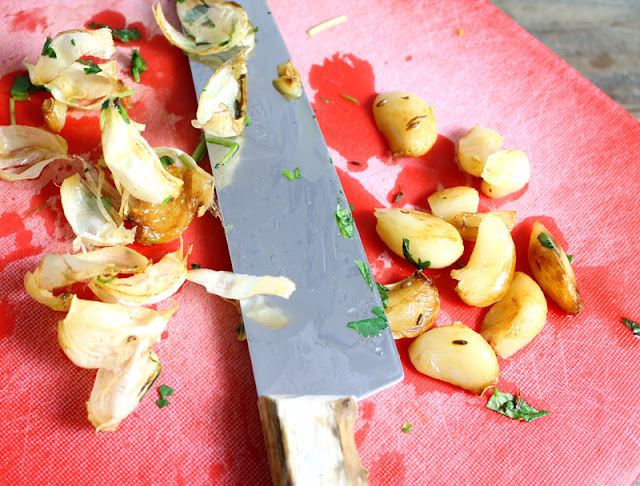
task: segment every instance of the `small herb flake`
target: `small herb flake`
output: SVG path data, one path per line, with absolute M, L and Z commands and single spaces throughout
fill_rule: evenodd
M 246 340 L 246 332 L 245 328 L 244 323 L 241 323 L 236 329 L 237 335 L 237 339 L 238 341 L 242 341 Z
M 257 33 L 259 30 L 258 26 L 256 26 L 253 30 L 254 33 Z
M 295 168 L 293 173 L 290 171 L 286 169 L 283 170 L 283 175 L 288 179 L 291 181 L 298 179 L 301 179 L 301 176 L 299 168 Z
M 574 256 L 575 255 L 567 255 L 567 260 L 568 258 L 569 263 L 572 263 Z
M 633 335 L 639 338 L 640 338 L 640 324 L 626 318 L 622 317 L 621 322 L 632 331 Z
M 347 100 L 359 105 L 359 101 L 356 99 L 350 96 L 345 94 L 341 94 L 341 97 Z
M 319 98 L 325 103 L 329 103 L 329 100 L 323 97 Z
M 407 434 L 411 433 L 412 429 L 412 424 L 408 422 L 404 422 L 402 426 L 402 432 L 406 434 Z
M 249 126 L 250 124 L 250 116 L 247 114 L 245 114 L 245 121 L 244 119 L 245 126 Z
M 555 246 L 552 241 L 550 236 L 542 231 L 537 237 L 543 247 L 553 250 L 555 250 Z
M 389 296 L 388 298 L 387 292 L 390 290 L 385 286 L 383 285 L 378 282 L 376 282 L 376 284 L 383 306 L 385 310 L 388 306 Z
M 57 58 L 56 52 L 50 46 L 53 40 L 49 37 L 47 37 L 41 53 L 42 56 L 46 56 L 52 58 Z
M 353 216 L 349 208 L 345 209 L 340 209 L 340 200 L 338 197 L 337 209 L 335 214 L 337 223 L 343 238 L 347 238 L 352 239 L 354 235 L 354 223 Z
M 101 278 L 103 277 L 99 276 L 95 279 L 99 282 L 105 284 L 107 284 L 111 282 L 115 279 L 115 277 Z
M 548 414 L 549 412 L 542 410 L 538 411 L 523 400 L 520 394 L 516 397 L 509 393 L 502 393 L 495 387 L 492 395 L 485 407 L 513 419 L 523 420 L 527 423 L 535 419 Z
M 368 264 L 361 260 L 354 260 L 354 261 L 360 272 L 362 276 L 370 288 L 373 293 L 374 290 L 374 285 L 370 270 Z
M 74 46 L 76 46 L 75 41 L 74 39 L 71 39 L 71 44 Z
M 161 398 L 155 402 L 159 406 L 157 407 L 163 408 L 171 403 L 166 398 L 170 396 L 173 396 L 174 392 L 172 388 L 168 386 L 163 384 L 158 389 L 159 394 Z
M 361 335 L 365 337 L 374 337 L 380 335 L 382 330 L 388 327 L 388 323 L 384 309 L 379 306 L 377 306 L 372 309 L 372 313 L 377 317 L 368 318 L 359 321 L 349 322 L 347 326 L 357 331 Z
M 102 70 L 99 65 L 91 61 L 87 61 L 82 59 L 78 59 L 77 62 L 84 65 L 89 66 L 84 68 L 85 75 L 86 74 L 96 74 L 102 71 Z
M 135 82 L 140 82 L 140 76 L 142 72 L 148 70 L 147 66 L 146 61 L 144 61 L 138 50 L 134 49 L 132 52 L 131 63 L 131 73 L 133 78 Z
M 192 269 L 200 269 L 201 267 L 201 265 L 196 263 L 190 263 Z
M 332 158 L 330 156 L 329 159 L 328 159 L 331 164 L 333 164 L 334 163 Z
M 239 147 L 239 143 L 232 142 L 225 140 L 211 138 L 207 138 L 206 142 L 224 146 L 230 149 L 228 152 L 220 162 L 215 164 L 214 168 L 218 168 L 226 164 L 233 156 L 238 151 Z
M 92 28 L 109 28 L 112 32 L 113 37 L 127 44 L 131 40 L 136 40 L 140 39 L 141 35 L 137 28 L 133 28 L 115 29 L 107 25 L 103 24 L 98 24 L 92 21 L 88 26 Z
M 410 252 L 410 242 L 407 238 L 403 238 L 403 243 L 402 247 L 403 251 L 403 254 L 407 261 L 413 265 L 420 270 L 427 268 L 429 268 L 431 264 L 430 261 L 423 262 L 419 257 L 417 262 L 416 262 Z
M 164 155 L 160 157 L 160 161 L 163 167 L 163 168 L 167 169 L 168 167 L 174 163 L 174 161 L 171 157 L 167 155 Z
M 43 90 L 47 89 L 43 86 L 33 85 L 30 80 L 29 75 L 20 75 L 15 77 L 11 88 L 10 92 L 12 96 L 15 100 L 22 101 L 29 100 L 29 93 L 32 93 Z
M 104 206 L 107 211 L 109 211 L 111 208 L 112 210 L 112 204 L 110 198 L 107 196 L 101 196 L 101 199 Z
M 163 200 L 162 205 L 165 205 L 173 201 L 173 196 L 168 196 Z

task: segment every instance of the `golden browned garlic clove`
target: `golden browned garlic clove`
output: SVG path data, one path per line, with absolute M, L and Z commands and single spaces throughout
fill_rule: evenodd
M 563 250 L 554 236 L 540 223 L 540 222 L 535 221 L 533 225 L 528 248 L 528 262 L 535 279 L 542 289 L 560 308 L 571 314 L 577 314 L 583 309 L 583 303 L 572 266 Z
M 395 91 L 379 94 L 375 99 L 373 105 L 373 113 L 376 124 L 386 139 L 393 156 L 421 156 L 428 152 L 436 142 L 437 136 L 437 129 L 435 116 L 433 112 L 433 107 L 429 106 L 424 100 L 417 96 L 406 92 Z
M 514 228 L 516 220 L 516 211 L 496 211 L 494 212 L 481 213 L 469 212 L 462 212 L 455 215 L 451 223 L 459 232 L 464 240 L 469 241 L 476 241 L 479 225 L 483 218 L 488 214 L 492 214 L 498 216 L 509 230 L 510 231 Z
M 394 339 L 415 337 L 425 332 L 434 324 L 440 308 L 439 294 L 431 279 L 427 277 L 421 271 L 417 271 L 403 280 L 391 285 L 385 285 L 390 290 L 386 293 L 389 299 L 386 314 Z
M 499 217 L 488 213 L 479 224 L 476 243 L 468 263 L 464 268 L 451 270 L 451 277 L 459 281 L 455 289 L 463 301 L 469 305 L 480 307 L 486 307 L 501 299 L 507 293 L 514 274 L 516 257 L 515 246 L 508 229 Z
M 475 213 L 478 211 L 479 197 L 478 191 L 470 187 L 462 186 L 457 186 L 437 191 L 427 198 L 432 213 L 450 223 L 456 215 L 463 212 L 470 213 Z
M 482 127 L 476 124 L 467 134 L 460 138 L 458 145 L 458 156 L 462 169 L 468 173 L 477 177 L 481 176 L 486 162 L 489 156 L 500 149 L 504 139 L 501 135 L 494 131 Z
M 54 132 L 59 133 L 63 128 L 66 121 L 67 105 L 53 98 L 46 98 L 42 105 L 42 112 L 47 126 Z
M 451 325 L 435 328 L 419 336 L 409 347 L 409 358 L 418 371 L 431 377 L 462 387 L 478 395 L 482 395 L 484 391 L 497 383 L 499 375 L 499 368 L 496 356 L 492 348 L 479 334 L 460 323 L 455 323 Z
M 482 172 L 481 176 L 483 180 L 481 184 L 481 189 L 484 194 L 492 198 L 499 198 L 513 193 L 523 188 L 529 180 L 530 176 L 530 163 L 525 153 L 517 150 L 501 150 L 494 153 L 489 156 Z
M 464 249 L 462 239 L 455 227 L 438 217 L 422 211 L 394 208 L 389 209 L 376 209 L 374 214 L 377 219 L 376 231 L 388 247 L 396 254 L 406 258 L 403 249 L 403 240 L 407 239 L 409 243 L 409 252 L 414 261 L 430 262 L 429 268 L 443 268 L 452 264 L 462 255 Z
M 491 346 L 499 357 L 506 358 L 518 351 L 530 342 L 542 331 L 547 315 L 547 304 L 543 292 L 535 281 L 523 272 L 515 272 L 511 285 L 506 295 L 499 301 L 494 304 L 484 318 L 479 331 L 482 336 Z
M 282 94 L 289 99 L 296 99 L 301 97 L 303 93 L 303 87 L 301 81 L 299 72 L 289 59 L 287 62 L 277 66 L 277 70 L 279 78 L 273 80 L 274 87 Z

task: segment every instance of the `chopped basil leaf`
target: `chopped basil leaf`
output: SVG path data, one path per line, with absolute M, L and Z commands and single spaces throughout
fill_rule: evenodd
M 162 205 L 165 205 L 173 201 L 173 196 L 166 196 L 168 197 L 164 199 L 162 203 Z
M 33 93 L 39 91 L 46 90 L 45 86 L 33 85 L 30 80 L 29 75 L 20 75 L 15 77 L 11 88 L 10 92 L 12 96 L 15 100 L 24 101 L 29 99 L 29 93 Z
M 83 65 L 90 66 L 85 68 L 84 69 L 85 74 L 95 74 L 101 72 L 102 70 L 98 64 L 91 62 L 93 61 L 88 61 L 80 59 L 76 61 Z
M 622 317 L 621 322 L 632 331 L 633 335 L 640 338 L 640 324 L 637 323 L 626 318 Z
M 369 266 L 364 261 L 360 260 L 354 260 L 354 261 L 360 272 L 362 276 L 369 286 L 372 292 L 374 291 L 373 279 L 370 272 Z
M 402 246 L 403 250 L 403 254 L 407 261 L 419 269 L 422 270 L 426 268 L 429 268 L 431 264 L 430 261 L 423 262 L 419 257 L 418 262 L 415 261 L 410 252 L 410 242 L 407 238 L 403 238 L 403 244 Z
M 209 8 L 206 4 L 200 4 L 185 12 L 182 19 L 183 22 L 189 23 L 193 22 L 201 17 L 206 14 L 206 13 Z
M 118 30 L 104 24 L 96 24 L 95 22 L 91 22 L 88 26 L 92 28 L 109 28 L 112 32 L 113 37 L 123 42 L 127 43 L 131 40 L 138 40 L 141 36 L 140 32 L 136 28 L 128 29 L 127 28 Z
M 412 428 L 412 424 L 408 422 L 405 422 L 402 426 L 402 432 L 406 434 L 412 433 L 411 432 Z
M 250 124 L 250 116 L 247 114 L 245 114 L 245 126 L 249 126 Z
M 403 192 L 401 189 L 395 196 L 393 202 L 394 204 L 399 202 L 402 198 L 403 196 Z
M 193 270 L 194 269 L 200 269 L 201 267 L 201 265 L 196 263 L 192 263 L 190 264 Z
M 354 235 L 354 223 L 353 216 L 349 208 L 345 209 L 340 209 L 340 203 L 341 201 L 338 197 L 337 209 L 335 215 L 337 223 L 343 238 L 347 238 L 352 239 Z
M 54 50 L 50 46 L 52 42 L 52 39 L 48 36 L 46 40 L 41 53 L 42 56 L 47 56 L 51 58 L 57 58 L 57 56 Z
M 112 204 L 110 198 L 107 196 L 101 196 L 101 199 L 106 210 L 108 211 L 112 208 Z
M 295 168 L 293 173 L 290 171 L 286 169 L 283 170 L 283 175 L 288 179 L 291 181 L 298 179 L 301 179 L 301 176 L 299 168 Z
M 135 48 L 132 52 L 132 56 L 131 73 L 133 78 L 135 82 L 140 82 L 140 76 L 142 72 L 148 70 L 147 66 L 146 61 L 144 61 L 142 57 L 139 53 Z
M 555 251 L 555 247 L 549 235 L 543 232 L 538 235 L 538 239 L 542 245 L 544 247 Z
M 341 94 L 341 97 L 352 102 L 356 104 L 359 104 L 359 101 L 356 99 L 350 96 L 345 94 Z
M 383 304 L 384 309 L 388 308 L 388 303 L 389 299 L 387 293 L 389 290 L 387 287 L 377 282 L 376 283 L 376 284 L 381 300 Z
M 513 419 L 522 420 L 528 422 L 548 414 L 549 412 L 542 410 L 538 411 L 523 400 L 520 394 L 516 397 L 509 393 L 502 393 L 495 386 L 493 393 L 485 407 Z
M 376 317 L 365 319 L 359 321 L 349 322 L 347 326 L 357 331 L 361 335 L 365 337 L 372 337 L 380 335 L 382 330 L 388 327 L 388 323 L 385 312 L 381 306 L 377 306 L 372 309 L 372 312 Z
M 215 164 L 214 168 L 218 168 L 226 164 L 233 156 L 238 151 L 239 147 L 239 143 L 232 142 L 225 140 L 211 138 L 207 138 L 206 142 L 224 146 L 230 148 L 229 152 L 225 156 L 220 162 Z
M 162 163 L 163 168 L 167 168 L 174 163 L 174 161 L 170 156 L 166 155 L 160 157 L 161 165 Z

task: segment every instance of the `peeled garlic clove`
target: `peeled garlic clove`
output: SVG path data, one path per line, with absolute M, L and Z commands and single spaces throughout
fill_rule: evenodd
M 418 371 L 429 376 L 464 388 L 478 395 L 482 395 L 484 391 L 497 383 L 499 375 L 499 369 L 496 356 L 490 345 L 477 333 L 460 323 L 455 323 L 451 325 L 431 329 L 417 338 L 409 347 L 409 358 Z
M 457 186 L 437 191 L 427 198 L 432 214 L 433 214 L 451 223 L 456 215 L 463 212 L 470 213 L 475 213 L 478 211 L 479 197 L 478 191 L 470 187 L 461 186 Z
M 410 253 L 415 261 L 430 262 L 429 268 L 443 268 L 452 264 L 462 255 L 464 249 L 462 240 L 457 230 L 450 224 L 438 217 L 422 211 L 393 208 L 389 209 L 376 209 L 374 213 L 377 220 L 376 231 L 384 242 L 394 253 L 404 257 L 403 240 L 407 239 L 410 243 Z
M 437 136 L 437 127 L 433 107 L 429 106 L 424 100 L 417 96 L 406 92 L 394 91 L 395 92 L 380 93 L 373 102 L 373 113 L 376 124 L 386 139 L 393 156 L 421 156 L 428 152 L 436 142 Z
M 583 309 L 583 303 L 573 269 L 565 253 L 553 235 L 539 222 L 535 221 L 533 225 L 529 243 L 528 254 L 529 265 L 535 279 L 546 294 L 561 308 L 566 312 L 576 315 Z
M 476 124 L 467 134 L 460 138 L 458 145 L 458 156 L 462 169 L 468 173 L 477 177 L 480 177 L 489 156 L 500 149 L 504 139 L 501 135 L 494 131 L 482 127 Z
M 417 271 L 398 283 L 384 285 L 389 289 L 387 293 L 388 299 L 388 305 L 385 311 L 394 339 L 415 337 L 425 332 L 434 324 L 440 308 L 439 294 L 431 279 L 425 276 L 423 272 Z
M 501 150 L 489 156 L 481 174 L 483 181 L 481 184 L 481 189 L 484 194 L 492 198 L 499 198 L 513 193 L 523 188 L 529 180 L 530 176 L 530 163 L 525 153 L 517 150 Z
M 530 342 L 542 331 L 547 315 L 547 303 L 542 291 L 536 282 L 523 272 L 515 272 L 511 285 L 506 295 L 493 305 L 483 320 L 479 332 L 495 351 L 496 355 L 502 358 L 507 358 L 522 348 Z
M 66 115 L 68 107 L 67 105 L 53 98 L 46 98 L 42 105 L 42 112 L 48 127 L 54 132 L 59 133 L 64 127 L 66 120 Z
M 459 281 L 455 289 L 463 301 L 469 305 L 480 307 L 489 306 L 503 297 L 507 293 L 515 271 L 515 246 L 508 229 L 499 217 L 488 213 L 482 220 L 478 228 L 477 240 L 468 263 L 464 268 L 451 270 L 451 277 Z
M 516 221 L 516 211 L 495 211 L 493 212 L 481 213 L 463 212 L 456 214 L 451 222 L 461 235 L 462 239 L 468 241 L 476 241 L 478 232 L 478 228 L 481 222 L 487 214 L 492 214 L 499 217 L 508 229 L 510 231 L 514 228 Z
M 301 97 L 303 93 L 303 87 L 301 82 L 300 75 L 296 67 L 288 60 L 287 62 L 277 66 L 278 78 L 273 81 L 274 87 L 282 94 L 289 99 L 296 99 Z

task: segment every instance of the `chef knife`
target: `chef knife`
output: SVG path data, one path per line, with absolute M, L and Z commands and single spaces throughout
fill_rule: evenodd
M 259 27 L 255 49 L 248 63 L 248 109 L 251 121 L 242 135 L 231 140 L 240 146 L 236 156 L 224 165 L 215 166 L 221 157 L 219 144 L 207 143 L 233 269 L 237 273 L 286 276 L 296 282 L 297 288 L 289 300 L 273 297 L 263 299 L 263 308 L 278 308 L 289 322 L 278 330 L 251 319 L 256 302 L 241 303 L 266 444 L 274 484 L 368 484 L 357 453 L 353 433 L 356 416 L 356 402 L 401 380 L 403 373 L 395 344 L 388 327 L 377 336 L 363 337 L 347 323 L 376 317 L 371 310 L 383 307 L 378 293 L 363 277 L 355 261 L 368 262 L 356 227 L 352 238 L 342 236 L 335 212 L 350 208 L 306 94 L 290 102 L 272 86 L 277 66 L 291 57 L 265 0 L 247 0 L 242 4 L 253 24 Z M 196 93 L 200 93 L 214 72 L 209 66 L 190 61 Z M 297 168 L 301 178 L 292 180 L 282 175 L 285 169 L 293 173 Z

